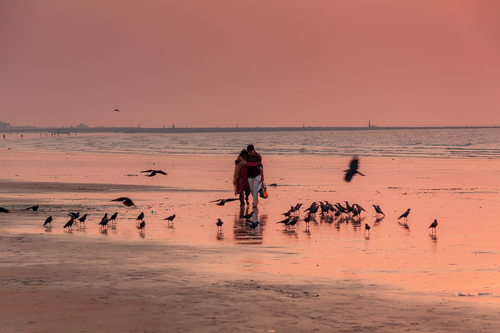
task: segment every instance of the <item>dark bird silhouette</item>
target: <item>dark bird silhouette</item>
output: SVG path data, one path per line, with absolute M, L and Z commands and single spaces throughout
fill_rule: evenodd
M 124 205 L 128 207 L 135 206 L 134 202 L 129 198 L 127 197 L 121 197 L 110 201 L 119 201 L 123 203 Z
M 107 229 L 107 225 L 109 221 L 107 214 L 106 212 L 105 214 L 99 223 L 98 223 L 102 229 L 103 228 L 106 227 Z
M 290 217 L 288 217 L 285 219 L 281 221 L 277 222 L 277 224 L 282 223 L 286 226 L 290 221 L 292 217 L 288 216 Z
M 51 228 L 52 226 L 52 224 L 51 224 L 53 220 L 52 216 L 49 216 L 45 221 L 43 225 L 45 228 L 49 223 L 50 225 Z
M 120 110 L 118 109 L 114 109 L 115 112 L 120 112 Z
M 431 228 L 435 233 L 436 229 L 436 228 L 438 224 L 438 223 L 436 218 L 431 225 L 428 227 Z
M 136 219 L 137 221 L 145 219 L 144 218 L 144 212 L 141 212 Z
M 26 210 L 30 210 L 31 209 L 35 212 L 37 212 L 39 207 L 39 205 L 36 205 L 26 208 Z
M 218 217 L 216 224 L 218 231 L 220 231 L 222 227 L 223 223 L 223 221 L 219 218 Z
M 3 213 L 9 213 L 9 210 L 5 208 L 1 207 L 0 208 L 0 212 Z
M 357 174 L 362 175 L 360 176 L 365 176 L 365 175 L 359 172 L 358 169 L 359 165 L 359 161 L 358 157 L 354 156 L 351 160 L 349 167 L 349 169 L 343 171 L 346 173 L 344 179 L 346 182 L 350 182 L 354 175 Z
M 377 214 L 381 214 L 385 216 L 385 215 L 379 206 L 380 205 L 372 205 L 374 208 Z
M 173 222 L 174 218 L 175 220 L 176 215 L 174 215 L 176 214 L 172 215 L 164 219 L 164 220 L 168 220 L 169 222 Z
M 365 233 L 367 230 L 369 234 L 371 228 L 366 222 L 365 225 Z
M 85 226 L 86 217 L 87 219 L 88 214 L 84 214 L 83 216 L 78 219 L 78 220 L 80 223 L 81 226 L 82 222 Z
M 258 221 L 254 222 L 250 220 L 246 220 L 246 226 L 248 226 L 251 230 L 253 229 L 255 233 L 255 231 L 256 227 L 260 224 L 259 223 Z
M 292 228 L 296 225 L 294 224 L 297 224 L 299 220 L 299 216 L 295 216 L 293 217 L 292 217 L 287 225 L 287 226 L 291 226 Z
M 136 227 L 140 230 L 143 231 L 145 230 L 145 226 L 146 224 L 144 220 Z
M 306 227 L 309 226 L 310 221 L 311 219 L 311 215 L 309 214 L 303 219 L 306 224 Z
M 402 218 L 404 218 L 405 222 L 406 221 L 411 209 L 407 209 L 407 211 L 401 215 L 398 219 L 398 220 Z
M 74 225 L 74 219 L 75 221 L 74 217 L 70 217 L 72 218 L 64 225 L 64 228 L 69 228 L 67 229 L 71 231 L 72 229 L 73 223 Z
M 242 216 L 242 218 L 246 219 L 250 219 L 254 214 L 253 210 L 252 212 L 251 212 L 248 214 Z
M 71 212 L 67 214 L 69 215 L 69 216 L 75 219 L 79 218 L 80 214 L 79 212 L 73 213 L 75 212 Z
M 152 177 L 158 174 L 167 175 L 167 173 L 161 170 L 155 170 L 151 169 L 149 170 L 141 171 L 141 173 L 149 173 L 149 174 L 145 176 L 149 177 Z
M 225 204 L 225 203 L 233 201 L 240 200 L 236 198 L 230 198 L 228 199 L 219 199 L 211 201 L 209 202 L 217 202 L 217 205 L 222 206 L 226 205 Z
M 109 222 L 116 222 L 116 217 L 117 219 L 118 212 L 116 212 L 109 218 Z

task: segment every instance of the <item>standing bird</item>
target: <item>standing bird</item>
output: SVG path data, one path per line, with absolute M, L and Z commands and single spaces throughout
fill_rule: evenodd
M 110 200 L 113 201 L 119 201 L 123 203 L 124 205 L 128 207 L 135 206 L 134 202 L 129 198 L 127 197 L 121 197 L 116 199 Z
M 428 227 L 431 228 L 434 233 L 436 230 L 436 228 L 438 224 L 437 219 L 435 219 L 431 225 Z
M 346 182 L 350 182 L 352 178 L 355 174 L 358 174 L 362 176 L 366 176 L 358 171 L 359 164 L 359 160 L 357 156 L 354 156 L 351 161 L 349 167 L 349 169 L 343 171 L 346 173 L 344 179 Z
M 9 213 L 9 210 L 5 208 L 1 207 L 0 208 L 0 212 L 3 213 Z
M 367 230 L 369 234 L 370 232 L 371 227 L 366 223 L 365 224 L 365 233 Z
M 209 202 L 217 202 L 217 205 L 222 206 L 226 205 L 225 204 L 225 203 L 233 201 L 240 200 L 236 198 L 230 198 L 228 199 L 219 199 L 211 201 Z
M 140 230 L 141 230 L 141 232 L 145 230 L 145 224 L 146 224 L 144 220 L 136 227 Z
M 64 228 L 68 228 L 69 231 L 72 231 L 72 226 L 74 222 L 74 217 L 70 217 L 72 218 L 64 225 Z
M 78 220 L 80 223 L 81 226 L 82 222 L 85 226 L 86 217 L 87 219 L 88 214 L 84 214 L 83 216 L 78 219 Z
M 37 213 L 39 206 L 40 205 L 36 205 L 26 208 L 26 210 L 30 210 L 31 209 L 35 212 Z
M 50 224 L 50 227 L 52 227 L 52 224 L 51 224 L 53 220 L 52 216 L 49 216 L 45 221 L 43 225 L 45 227 L 48 225 L 46 224 Z
M 103 228 L 106 227 L 107 229 L 107 225 L 109 221 L 107 214 L 106 212 L 105 214 L 99 223 L 98 223 L 102 229 Z
M 218 217 L 216 224 L 218 231 L 222 231 L 221 230 L 223 224 L 223 221 L 219 218 Z
M 172 215 L 164 219 L 164 220 L 168 220 L 169 222 L 173 222 L 174 218 L 175 220 L 176 215 L 174 215 L 176 214 Z
M 109 218 L 109 222 L 116 222 L 116 217 L 117 219 L 118 212 L 116 212 Z
M 145 176 L 149 177 L 152 177 L 158 174 L 167 175 L 167 173 L 161 170 L 155 170 L 151 169 L 149 170 L 141 171 L 141 173 L 149 173 L 149 174 Z
M 398 220 L 402 218 L 404 218 L 405 222 L 406 221 L 411 209 L 407 209 L 407 211 L 401 215 L 398 219 Z
M 258 221 L 254 222 L 250 220 L 246 220 L 246 226 L 248 226 L 251 230 L 253 229 L 254 233 L 256 228 L 259 224 L 259 222 Z
M 374 208 L 377 214 L 381 214 L 385 216 L 385 215 L 379 206 L 380 205 L 372 205 Z
M 137 221 L 145 219 L 144 218 L 144 212 L 141 212 L 137 218 L 136 219 Z

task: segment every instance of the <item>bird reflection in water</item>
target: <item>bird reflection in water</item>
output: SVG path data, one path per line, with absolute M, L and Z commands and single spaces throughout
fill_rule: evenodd
M 429 234 L 429 235 L 431 239 L 434 243 L 437 243 L 437 235 L 434 233 L 433 233 Z
M 406 222 L 402 223 L 403 222 L 398 222 L 398 224 L 409 231 L 410 230 L 409 227 Z
M 108 233 L 108 229 L 104 228 L 106 229 L 101 229 L 100 231 L 102 235 L 106 235 L 107 237 Z
M 250 207 L 240 206 L 239 214 L 235 216 L 233 232 L 234 234 L 234 238 L 238 243 L 251 244 L 262 244 L 262 237 L 264 229 L 267 219 L 267 215 L 261 215 L 259 220 L 259 216 L 257 207 L 250 210 Z
M 385 217 L 386 216 L 382 216 L 380 217 L 376 217 L 376 220 L 374 221 L 374 225 L 376 225 L 382 221 Z

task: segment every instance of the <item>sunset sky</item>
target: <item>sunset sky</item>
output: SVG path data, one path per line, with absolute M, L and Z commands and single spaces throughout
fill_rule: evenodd
M 14 125 L 67 126 L 83 123 L 92 126 L 190 127 L 351 126 L 367 126 L 368 122 L 382 126 L 500 125 L 500 1 L 392 0 L 370 1 L 218 0 L 141 1 L 113 0 L 0 0 L 0 120 Z

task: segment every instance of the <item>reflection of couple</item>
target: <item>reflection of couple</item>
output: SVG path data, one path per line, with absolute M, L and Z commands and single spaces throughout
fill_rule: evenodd
M 239 195 L 241 205 L 244 205 L 244 199 L 246 199 L 246 203 L 249 204 L 248 198 L 250 193 L 252 193 L 253 199 L 253 207 L 256 208 L 259 201 L 258 196 L 258 192 L 264 179 L 262 160 L 261 156 L 255 150 L 253 145 L 248 145 L 247 150 L 242 150 L 236 161 L 235 160 L 236 165 L 233 179 L 233 183 L 235 187 L 235 195 Z

